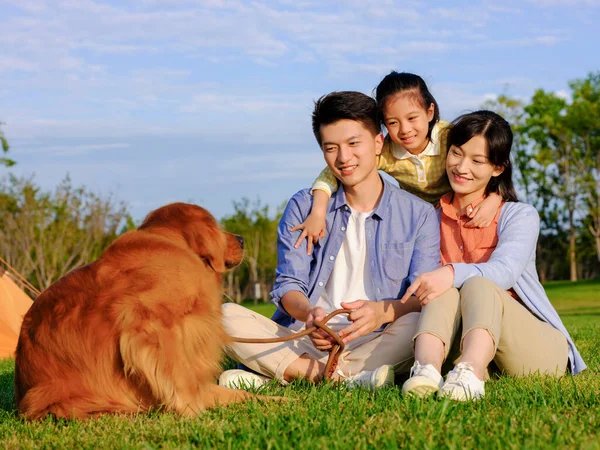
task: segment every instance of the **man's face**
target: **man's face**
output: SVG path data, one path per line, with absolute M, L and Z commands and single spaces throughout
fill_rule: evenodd
M 343 119 L 331 124 L 321 126 L 320 130 L 323 154 L 326 162 L 335 177 L 346 187 L 356 187 L 363 182 L 377 176 L 378 178 L 376 156 L 380 154 L 383 144 L 383 138 L 381 134 L 375 135 L 360 122 L 352 120 Z

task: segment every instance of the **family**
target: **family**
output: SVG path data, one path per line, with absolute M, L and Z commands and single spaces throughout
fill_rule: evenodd
M 519 202 L 513 184 L 510 154 L 513 138 L 510 126 L 501 116 L 485 110 L 464 114 L 450 123 L 441 121 L 438 106 L 422 78 L 414 74 L 391 72 L 377 85 L 375 99 L 358 92 L 332 92 L 316 101 L 312 117 L 313 130 L 327 166 L 311 187 L 295 194 L 287 205 L 278 227 L 278 265 L 272 299 L 278 308 L 271 320 L 236 304 L 223 304 L 224 327 L 230 335 L 260 338 L 284 337 L 309 327 L 337 308 L 351 309 L 351 314 L 335 316 L 329 324 L 347 344 L 332 379 L 351 386 L 377 388 L 394 383 L 394 375 L 409 374 L 401 389 L 406 394 L 425 396 L 434 394 L 460 401 L 478 400 L 485 395 L 485 382 L 493 371 L 516 377 L 537 373 L 560 377 L 567 371 L 575 375 L 587 367 L 536 276 L 535 255 L 540 216 L 532 206 Z M 318 331 L 301 339 L 268 345 L 237 343 L 226 346 L 226 353 L 244 368 L 224 371 L 218 384 L 231 387 L 256 387 L 275 379 L 284 385 L 299 377 L 316 382 L 322 379 L 328 352 L 333 343 L 329 336 Z M 380 169 L 398 181 L 399 187 L 381 177 Z M 383 124 L 388 132 L 385 139 L 380 131 Z

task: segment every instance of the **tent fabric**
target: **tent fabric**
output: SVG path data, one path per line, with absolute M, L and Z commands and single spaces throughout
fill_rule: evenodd
M 14 357 L 19 333 L 23 317 L 33 302 L 30 297 L 26 294 L 16 285 L 6 271 L 0 278 L 0 358 L 5 358 Z

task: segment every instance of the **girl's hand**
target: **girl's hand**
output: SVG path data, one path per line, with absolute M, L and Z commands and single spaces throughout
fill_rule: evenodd
M 308 241 L 307 250 L 307 255 L 311 254 L 313 250 L 313 244 L 317 243 L 319 239 L 325 237 L 326 226 L 325 215 L 321 215 L 316 210 L 311 212 L 304 222 L 290 229 L 291 232 L 301 230 L 303 231 L 293 247 L 298 248 L 305 237 Z
M 493 221 L 502 202 L 501 196 L 496 193 L 492 193 L 475 208 L 466 211 L 467 215 L 471 220 L 465 224 L 465 227 L 470 228 L 476 227 L 481 228 L 488 227 Z
M 447 265 L 433 271 L 419 275 L 413 283 L 409 287 L 400 301 L 405 304 L 411 295 L 415 294 L 422 306 L 428 303 L 445 292 L 453 286 L 454 278 L 454 271 L 452 266 Z
M 339 336 L 343 338 L 343 342 L 347 343 L 378 329 L 383 325 L 382 303 L 365 300 L 359 300 L 351 302 L 341 302 L 341 308 L 353 310 L 347 317 L 353 323 L 339 332 Z
M 331 348 L 334 342 L 333 338 L 323 331 L 318 329 L 309 335 L 309 336 L 313 344 L 318 350 L 325 351 L 329 351 Z M 325 318 L 326 314 L 324 309 L 320 307 L 314 307 L 309 313 L 307 317 L 306 324 L 307 329 L 313 326 L 315 321 L 319 322 Z

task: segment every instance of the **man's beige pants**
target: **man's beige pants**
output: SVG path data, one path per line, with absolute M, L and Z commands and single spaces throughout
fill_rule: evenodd
M 348 343 L 339 359 L 338 368 L 346 376 L 365 370 L 373 370 L 383 365 L 393 365 L 396 373 L 403 373 L 409 370 L 414 360 L 412 341 L 419 318 L 420 313 L 410 313 L 389 324 L 380 332 L 373 332 Z M 315 349 L 308 335 L 295 340 L 281 343 L 259 344 L 233 343 L 225 348 L 225 352 L 229 357 L 255 371 L 269 377 L 278 379 L 282 384 L 287 384 L 284 379 L 284 372 L 291 363 L 303 355 L 325 363 L 329 353 Z M 231 336 L 249 338 L 269 338 L 289 336 L 297 332 L 284 327 L 257 313 L 234 303 L 227 303 L 222 306 L 225 331 Z
M 566 369 L 568 360 L 568 344 L 565 336 L 551 325 L 539 319 L 518 301 L 492 282 L 482 277 L 472 277 L 466 281 L 460 291 L 450 289 L 451 295 L 445 294 L 435 299 L 423 307 L 415 339 L 419 334 L 428 333 L 438 337 L 445 344 L 445 359 L 448 357 L 462 324 L 462 331 L 458 348 L 453 349 L 450 359 L 452 362 L 455 350 L 462 351 L 463 339 L 468 332 L 474 329 L 483 329 L 488 331 L 494 343 L 495 349 L 495 356 L 493 360 L 500 371 L 516 377 L 538 372 L 542 374 L 563 375 Z

